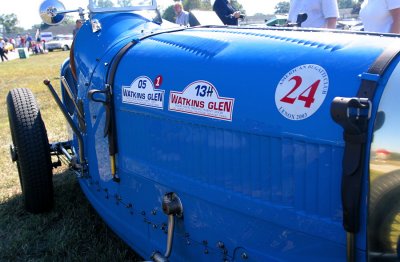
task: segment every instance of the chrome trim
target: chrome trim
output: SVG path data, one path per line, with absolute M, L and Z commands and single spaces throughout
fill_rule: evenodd
M 65 88 L 69 97 L 72 101 L 79 118 L 84 119 L 84 115 L 83 114 L 79 108 L 76 102 L 76 98 L 75 98 L 69 85 L 65 77 L 63 76 L 61 76 L 61 81 Z
M 50 80 L 44 80 L 44 84 L 48 87 L 55 101 L 63 114 L 74 133 L 77 136 L 79 148 L 79 160 L 81 165 L 85 164 L 86 162 L 84 156 L 84 145 L 82 136 L 78 128 L 72 119 L 64 105 L 60 99 L 58 95 L 51 84 Z

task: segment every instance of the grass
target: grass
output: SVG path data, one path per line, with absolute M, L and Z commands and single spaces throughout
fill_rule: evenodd
M 48 213 L 36 215 L 24 211 L 16 166 L 10 159 L 9 148 L 11 141 L 7 114 L 6 99 L 9 90 L 16 87 L 26 87 L 32 90 L 38 102 L 47 130 L 50 142 L 61 141 L 67 139 L 66 122 L 47 89 L 43 84 L 43 80 L 47 78 L 51 80 L 55 88 L 59 91 L 59 71 L 61 63 L 67 58 L 69 52 L 54 52 L 44 55 L 32 56 L 28 59 L 19 59 L 0 64 L 0 173 L 0 261 L 58 261 L 62 260 L 71 261 L 138 261 L 139 257 L 111 231 L 92 208 L 81 191 L 75 177 L 64 166 L 53 171 L 54 175 L 55 206 L 54 210 Z

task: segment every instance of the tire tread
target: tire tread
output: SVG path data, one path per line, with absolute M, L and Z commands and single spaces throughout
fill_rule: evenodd
M 45 127 L 38 106 L 32 93 L 29 89 L 23 88 L 11 89 L 7 97 L 7 102 L 10 125 L 14 146 L 17 152 L 18 157 L 17 161 L 19 172 L 20 180 L 24 198 L 24 202 L 26 210 L 32 213 L 40 213 L 48 211 L 53 207 L 53 197 L 52 168 L 49 144 Z

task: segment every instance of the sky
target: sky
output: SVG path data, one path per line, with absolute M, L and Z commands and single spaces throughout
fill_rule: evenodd
M 39 16 L 39 7 L 42 1 L 43 0 L 13 0 L 5 2 L 8 4 L 2 3 L 0 10 L 0 14 L 6 14 L 15 13 L 17 16 L 20 23 L 17 25 L 26 29 L 30 29 L 34 24 L 40 24 L 41 20 Z M 274 8 L 278 2 L 283 0 L 239 0 L 239 3 L 241 3 L 245 10 L 247 15 L 252 15 L 256 13 L 261 13 L 270 14 L 274 12 Z M 86 8 L 88 4 L 88 0 L 60 0 L 65 5 L 66 9 L 73 9 L 79 7 Z M 165 8 L 171 4 L 173 4 L 173 0 L 157 0 L 158 5 L 159 5 L 163 8 Z M 213 3 L 213 0 L 210 1 Z

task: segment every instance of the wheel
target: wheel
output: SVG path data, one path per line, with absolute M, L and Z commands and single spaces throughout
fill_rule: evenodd
M 400 170 L 396 170 L 382 176 L 371 182 L 369 213 L 370 211 L 369 222 L 369 242 L 370 250 L 375 252 L 390 253 L 396 253 L 397 244 L 400 233 Z
M 7 102 L 8 114 L 12 138 L 12 159 L 16 160 L 23 197 L 26 210 L 32 213 L 40 213 L 48 211 L 52 209 L 53 203 L 52 162 L 51 163 L 50 149 L 45 126 L 42 120 L 41 115 L 34 97 L 31 91 L 25 88 L 18 88 L 10 91 L 7 97 Z
M 53 49 L 50 49 L 47 51 L 52 52 L 53 52 Z
M 64 51 L 68 51 L 69 49 L 70 48 L 66 45 L 64 45 L 62 49 Z

